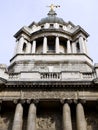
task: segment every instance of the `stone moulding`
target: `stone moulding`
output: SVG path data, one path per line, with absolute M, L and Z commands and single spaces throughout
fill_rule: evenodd
M 33 81 L 9 81 L 11 82 L 7 82 L 5 85 L 5 87 L 10 88 L 34 88 L 32 89 L 37 88 L 44 88 L 42 89 L 47 88 L 48 89 L 53 88 L 57 88 L 55 89 L 60 88 L 93 88 L 98 86 L 93 83 L 95 82 L 89 81 L 77 81 L 79 82 L 73 81 L 64 81 L 66 82 L 62 81 L 64 82 L 54 81 L 56 82 L 52 81 L 51 82 L 49 81 L 38 81 L 40 82 L 36 81 L 32 82 Z

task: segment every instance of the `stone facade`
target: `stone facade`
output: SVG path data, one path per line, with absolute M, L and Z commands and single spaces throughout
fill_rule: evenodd
M 16 45 L 14 55 L 10 61 L 10 65 L 8 66 L 1 64 L 0 67 L 0 130 L 97 130 L 98 128 L 98 93 L 98 64 L 93 65 L 92 59 L 89 57 L 86 45 L 87 39 L 89 35 L 84 29 L 79 26 L 74 25 L 72 22 L 66 22 L 62 19 L 57 17 L 52 4 L 49 12 L 47 17 L 42 19 L 37 23 L 34 22 L 27 27 L 26 26 L 19 30 L 14 36 L 16 39 Z

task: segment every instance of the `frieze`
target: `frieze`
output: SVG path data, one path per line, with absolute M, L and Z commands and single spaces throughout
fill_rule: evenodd
M 23 96 L 24 94 L 24 98 L 31 98 L 35 99 L 36 98 L 41 99 L 39 98 L 44 99 L 48 99 L 53 98 L 51 99 L 56 99 L 65 98 L 63 99 L 70 98 L 76 98 L 76 93 L 74 92 L 65 92 L 61 91 L 63 92 L 53 91 L 35 91 L 31 92 L 24 92 Z
M 54 90 L 55 91 L 47 90 L 30 90 L 20 91 L 16 90 L 18 91 L 1 91 L 0 93 L 0 97 L 1 101 L 6 100 L 12 100 L 17 99 L 15 100 L 20 99 L 61 99 L 59 100 L 64 99 L 77 99 L 75 100 L 80 99 L 93 100 L 97 100 L 98 98 L 98 93 L 96 92 L 92 92 L 76 91 L 68 91 L 64 90 L 66 91 L 62 91 Z

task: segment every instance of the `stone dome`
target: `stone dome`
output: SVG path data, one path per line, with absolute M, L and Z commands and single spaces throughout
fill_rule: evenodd
M 41 25 L 47 23 L 56 23 L 65 25 L 66 23 L 63 19 L 56 16 L 57 14 L 54 12 L 56 11 L 50 10 L 48 14 L 48 17 L 42 18 L 39 22 L 38 24 Z

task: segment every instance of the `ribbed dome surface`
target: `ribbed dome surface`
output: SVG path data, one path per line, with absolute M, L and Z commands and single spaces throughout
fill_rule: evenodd
M 55 11 L 49 11 L 48 16 L 49 17 L 43 18 L 41 19 L 38 24 L 41 25 L 47 23 L 57 23 L 65 25 L 66 24 L 64 20 L 62 18 L 56 17 L 57 13 L 56 15 Z

